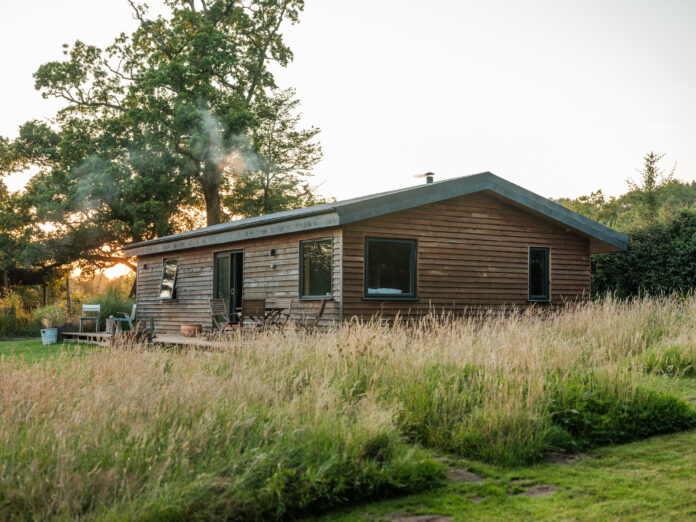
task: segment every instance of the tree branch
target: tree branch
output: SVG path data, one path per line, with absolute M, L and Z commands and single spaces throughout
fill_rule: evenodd
M 167 45 L 165 43 L 157 33 L 157 32 L 152 29 L 150 22 L 144 19 L 141 12 L 132 0 L 128 0 L 128 1 L 135 13 L 135 17 L 140 21 L 142 26 L 144 26 L 153 37 L 158 45 L 162 51 L 167 57 L 171 59 L 172 57 Z
M 101 255 L 89 255 L 84 258 L 90 260 L 99 261 L 108 263 L 112 263 L 112 265 L 122 264 L 134 271 L 136 270 L 136 266 L 126 258 L 120 257 L 109 256 Z
M 284 0 L 281 12 L 279 13 L 278 20 L 274 28 L 270 29 L 258 58 L 256 66 L 257 70 L 253 78 L 248 92 L 246 98 L 246 103 L 248 107 L 253 98 L 261 76 L 260 72 L 266 59 L 268 48 L 272 40 L 278 31 L 283 20 L 288 4 L 288 0 Z

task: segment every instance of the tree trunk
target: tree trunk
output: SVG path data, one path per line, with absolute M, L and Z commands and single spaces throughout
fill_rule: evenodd
M 207 226 L 215 225 L 221 222 L 222 213 L 221 210 L 221 199 L 219 190 L 219 186 L 214 186 L 204 186 L 203 189 L 205 199 L 206 209 Z
M 68 315 L 72 315 L 72 307 L 70 289 L 70 277 L 66 275 L 66 297 L 67 303 Z
M 129 297 L 133 298 L 136 297 L 137 287 L 137 269 L 136 272 L 136 277 L 133 282 L 129 295 Z
M 201 183 L 206 207 L 207 227 L 222 222 L 221 197 L 220 193 L 222 182 L 222 176 L 216 167 L 212 166 L 207 166 L 203 171 L 199 178 Z

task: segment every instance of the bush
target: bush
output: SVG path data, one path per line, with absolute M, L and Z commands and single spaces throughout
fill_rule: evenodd
M 110 316 L 122 317 L 122 313 L 130 313 L 135 300 L 129 297 L 125 292 L 115 288 L 109 287 L 104 293 L 93 300 L 85 301 L 89 304 L 101 304 L 100 315 L 100 330 L 104 331 L 106 319 Z
M 626 252 L 594 255 L 592 259 L 592 292 L 602 295 L 609 292 L 621 298 L 643 294 L 658 295 L 663 293 L 686 292 L 696 287 L 696 209 L 692 208 L 682 210 L 674 217 L 629 232 L 630 241 Z
M 574 451 L 598 446 L 625 443 L 656 435 L 686 430 L 696 427 L 696 413 L 685 402 L 663 393 L 639 387 L 633 390 L 619 389 L 615 383 L 610 382 L 606 375 L 591 375 L 584 377 L 574 377 L 554 381 L 549 389 L 552 397 L 548 412 L 556 429 L 550 432 L 549 441 L 561 446 L 559 449 Z M 563 430 L 567 435 L 560 434 L 559 429 Z
M 0 300 L 0 338 L 9 337 L 31 337 L 39 335 L 40 325 L 25 308 L 22 299 L 20 295 L 8 289 L 5 289 L 5 294 Z
M 68 312 L 65 306 L 60 302 L 58 303 L 51 304 L 37 308 L 34 312 L 34 318 L 45 328 L 56 328 L 63 325 L 69 318 Z

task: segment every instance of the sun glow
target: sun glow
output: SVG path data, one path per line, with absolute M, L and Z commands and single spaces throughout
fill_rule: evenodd
M 104 270 L 104 274 L 107 278 L 112 279 L 126 275 L 130 274 L 132 271 L 130 268 L 123 264 L 118 264 L 114 266 Z

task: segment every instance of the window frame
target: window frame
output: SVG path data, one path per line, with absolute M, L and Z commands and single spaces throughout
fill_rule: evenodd
M 333 298 L 333 261 L 334 239 L 331 235 L 327 237 L 313 238 L 299 241 L 299 284 L 298 295 L 300 300 L 310 301 L 315 300 L 327 299 L 329 300 Z M 327 294 L 319 295 L 304 295 L 303 292 L 305 279 L 304 272 L 304 246 L 306 243 L 319 242 L 321 241 L 326 241 L 330 242 L 331 248 L 331 258 L 329 276 L 329 291 Z
M 418 293 L 418 269 L 417 265 L 418 255 L 418 239 L 404 238 L 365 237 L 364 248 L 364 291 L 363 300 L 391 301 L 415 301 L 419 300 Z M 412 291 L 406 294 L 369 293 L 369 251 L 371 242 L 380 242 L 408 244 L 411 245 L 411 261 L 410 280 Z
M 549 247 L 534 247 L 530 246 L 528 249 L 528 302 L 551 302 L 551 285 L 550 262 L 550 256 L 551 252 Z M 542 295 L 542 294 L 537 295 L 532 293 L 532 269 L 531 265 L 532 261 L 532 251 L 537 250 L 545 252 L 545 279 L 544 283 L 546 294 Z
M 160 287 L 158 297 L 160 301 L 177 301 L 176 289 L 176 285 L 178 278 L 178 258 L 164 258 L 162 261 L 162 271 L 160 283 Z M 166 267 L 168 261 L 174 261 L 175 263 L 174 277 L 172 285 L 172 292 L 170 297 L 162 297 L 162 286 L 166 273 Z

